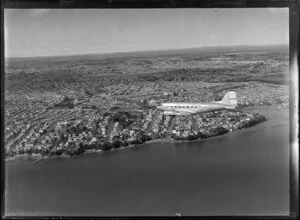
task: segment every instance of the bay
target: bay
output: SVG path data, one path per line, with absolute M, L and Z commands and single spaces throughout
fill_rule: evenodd
M 267 116 L 268 121 L 250 128 L 244 129 L 211 139 L 177 143 L 152 143 L 117 151 L 104 152 L 67 158 L 46 159 L 38 163 L 20 159 L 5 163 L 6 178 L 5 197 L 5 212 L 7 216 L 32 215 L 55 216 L 59 215 L 72 216 L 133 216 L 140 215 L 144 216 L 163 215 L 219 215 L 288 215 L 289 211 L 289 123 L 288 110 L 270 107 L 255 109 L 247 109 L 247 111 L 260 113 Z

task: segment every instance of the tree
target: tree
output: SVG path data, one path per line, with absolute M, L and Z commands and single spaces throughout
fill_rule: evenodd
M 106 151 L 110 150 L 113 146 L 112 145 L 110 142 L 104 142 L 100 147 L 101 150 Z

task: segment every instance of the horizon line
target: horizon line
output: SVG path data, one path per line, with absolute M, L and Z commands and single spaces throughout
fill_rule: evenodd
M 80 56 L 99 55 L 105 55 L 124 54 L 134 53 L 143 52 L 157 52 L 162 51 L 160 52 L 167 51 L 185 50 L 194 49 L 198 49 L 207 48 L 220 47 L 224 48 L 225 47 L 238 47 L 257 46 L 289 46 L 289 44 L 270 44 L 266 45 L 254 44 L 250 44 L 248 45 L 234 45 L 216 46 L 218 45 L 212 46 L 194 47 L 180 48 L 174 49 L 176 48 L 170 49 L 156 49 L 146 50 L 126 51 L 109 52 L 105 53 L 79 53 L 60 55 L 51 55 L 31 56 L 9 56 L 4 58 L 6 59 L 25 58 L 45 58 L 50 57 L 48 58 L 61 57 Z

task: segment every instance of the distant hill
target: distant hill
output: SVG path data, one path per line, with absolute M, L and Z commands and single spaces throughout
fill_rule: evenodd
M 194 48 L 179 49 L 161 50 L 142 51 L 130 52 L 121 52 L 105 54 L 84 54 L 80 55 L 58 56 L 53 56 L 45 57 L 47 56 L 39 57 L 16 57 L 6 58 L 6 62 L 21 62 L 25 61 L 36 62 L 51 61 L 55 62 L 60 61 L 65 61 L 72 60 L 72 61 L 85 59 L 88 60 L 94 60 L 112 58 L 145 58 L 161 56 L 173 56 L 193 54 L 206 55 L 212 55 L 226 53 L 288 53 L 289 49 L 289 45 L 250 45 L 244 46 L 221 46 Z

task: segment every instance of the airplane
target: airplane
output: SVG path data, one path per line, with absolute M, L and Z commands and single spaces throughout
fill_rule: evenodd
M 182 103 L 184 102 L 178 103 L 163 103 L 155 108 L 164 112 L 165 115 L 188 115 L 197 113 L 214 111 L 224 109 L 234 109 L 237 107 L 237 103 L 236 92 L 232 91 L 226 93 L 221 101 L 216 101 L 208 103 Z

